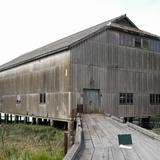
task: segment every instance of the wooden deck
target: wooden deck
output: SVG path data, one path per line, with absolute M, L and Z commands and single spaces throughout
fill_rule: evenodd
M 95 114 L 89 114 L 87 115 L 83 115 L 82 118 L 82 122 L 84 134 L 84 146 L 83 150 L 80 154 L 80 160 L 160 160 L 160 141 L 151 138 L 133 129 L 129 128 L 126 124 L 122 124 L 115 121 L 110 118 L 103 116 L 105 115 Z M 119 134 L 123 134 L 124 133 L 128 133 L 132 135 L 132 140 L 133 142 L 132 149 L 125 149 L 119 148 L 117 135 Z

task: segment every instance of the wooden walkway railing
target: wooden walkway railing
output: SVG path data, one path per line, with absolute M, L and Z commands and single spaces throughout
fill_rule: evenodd
M 67 153 L 63 160 L 75 160 L 79 153 L 81 149 L 82 145 L 82 126 L 80 117 L 77 117 L 77 122 L 76 131 L 75 140 L 74 144 Z

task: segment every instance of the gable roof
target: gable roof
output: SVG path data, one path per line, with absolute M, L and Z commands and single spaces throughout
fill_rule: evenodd
M 139 30 L 137 26 L 136 26 L 125 14 L 107 21 L 97 25 L 84 30 L 69 36 L 54 42 L 25 54 L 22 55 L 0 66 L 0 72 L 17 66 L 20 65 L 39 59 L 43 57 L 47 56 L 69 49 L 79 43 L 108 28 L 112 28 L 124 30 L 124 29 L 127 30 L 137 33 L 146 34 L 146 35 L 159 38 L 158 36 L 154 35 L 144 31 Z
M 121 25 L 126 26 L 137 29 L 139 28 L 126 16 L 126 14 L 122 16 L 117 19 L 116 18 L 113 22 Z

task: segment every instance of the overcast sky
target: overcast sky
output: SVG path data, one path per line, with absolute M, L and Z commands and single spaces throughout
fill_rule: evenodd
M 92 26 L 97 24 L 108 20 L 115 17 L 126 13 L 129 18 L 141 29 L 148 31 L 155 34 L 160 35 L 160 0 L 0 0 L 0 61 L 0 65 L 7 62 L 20 55 L 35 49 L 59 39 Z

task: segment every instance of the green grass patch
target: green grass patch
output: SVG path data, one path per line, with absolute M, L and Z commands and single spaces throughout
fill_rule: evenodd
M 63 159 L 63 131 L 53 127 L 36 125 L 16 124 L 2 124 L 0 128 L 0 160 L 59 160 Z

